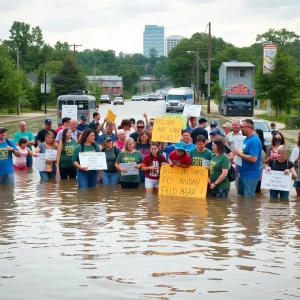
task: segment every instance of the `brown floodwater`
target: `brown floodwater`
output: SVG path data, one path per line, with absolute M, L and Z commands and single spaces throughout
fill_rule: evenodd
M 114 186 L 105 187 L 100 185 L 96 188 L 82 191 L 77 189 L 76 181 L 52 181 L 40 183 L 37 171 L 17 172 L 15 188 L 0 186 L 0 299 L 6 300 L 101 299 L 261 299 L 300 299 L 300 203 L 293 194 L 291 201 L 270 201 L 266 192 L 255 199 L 238 198 L 233 185 L 228 200 L 210 199 L 167 198 L 156 195 L 146 195 L 142 186 L 137 190 L 126 191 Z

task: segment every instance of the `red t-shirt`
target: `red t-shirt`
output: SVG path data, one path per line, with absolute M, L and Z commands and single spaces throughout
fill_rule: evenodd
M 147 167 L 152 166 L 156 166 L 156 168 L 155 170 L 151 170 L 145 171 L 145 177 L 151 179 L 158 179 L 160 174 L 160 169 L 158 161 L 158 157 L 152 157 L 152 164 L 150 164 L 150 156 L 148 153 L 144 158 L 142 163 Z M 162 154 L 161 157 L 161 162 L 165 162 L 165 158 Z
M 169 157 L 173 163 L 186 164 L 184 165 L 190 166 L 190 158 L 189 154 L 185 153 L 184 155 L 180 156 L 177 155 L 176 150 L 175 150 L 170 153 Z

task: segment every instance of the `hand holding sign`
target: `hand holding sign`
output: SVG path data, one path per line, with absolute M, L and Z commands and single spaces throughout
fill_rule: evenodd
M 189 117 L 199 117 L 201 113 L 201 109 L 203 107 L 200 105 L 193 105 L 185 104 L 184 108 L 183 115 Z
M 105 153 L 101 152 L 83 152 L 79 153 L 79 155 L 80 166 L 85 168 L 85 170 L 107 170 L 107 166 L 106 157 Z

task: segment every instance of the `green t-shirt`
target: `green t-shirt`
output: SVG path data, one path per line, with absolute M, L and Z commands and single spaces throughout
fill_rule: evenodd
M 117 162 L 120 163 L 126 163 L 135 162 L 138 164 L 140 164 L 142 162 L 143 158 L 142 154 L 138 151 L 136 151 L 134 152 L 129 154 L 129 153 L 120 152 L 120 153 L 117 158 Z M 139 175 L 130 175 L 124 176 L 121 171 L 120 181 L 127 182 L 139 182 L 140 180 L 140 179 Z
M 116 168 L 115 167 L 115 163 L 119 154 L 122 151 L 118 148 L 113 146 L 110 150 L 105 149 L 103 152 L 105 153 L 106 157 L 107 166 L 107 170 L 104 170 L 109 173 L 113 173 L 117 172 Z
M 74 167 L 72 159 L 73 153 L 76 146 L 76 141 L 72 139 L 71 140 L 70 142 L 65 142 L 65 144 L 61 152 L 59 167 L 64 168 Z
M 215 182 L 218 179 L 222 172 L 222 169 L 229 169 L 230 163 L 229 164 L 229 159 L 226 153 L 224 153 L 218 156 L 214 155 L 213 156 L 210 163 L 210 178 L 211 182 Z M 228 178 L 228 176 L 226 176 L 226 178 L 220 183 L 216 186 L 217 188 L 224 189 L 229 189 L 230 187 L 230 182 Z
M 78 143 L 74 150 L 72 158 L 72 162 L 73 164 L 76 160 L 80 165 L 79 156 L 79 154 L 80 152 L 100 152 L 100 149 L 98 145 L 96 144 L 95 143 L 96 149 L 96 151 L 95 151 L 95 147 L 92 145 L 88 146 L 84 145 L 84 151 L 82 151 L 82 145 Z
M 14 133 L 13 137 L 13 141 L 16 143 L 18 143 L 21 138 L 26 138 L 27 140 L 28 141 L 35 140 L 33 133 L 29 131 L 25 131 L 24 133 L 20 132 L 18 132 Z M 32 145 L 28 145 L 28 147 L 31 151 L 32 149 Z
M 198 148 L 195 148 L 189 152 L 190 157 L 191 161 L 191 165 L 196 166 L 202 166 L 202 160 L 204 159 L 209 161 L 212 159 L 213 155 L 213 154 L 210 150 L 205 148 L 206 149 L 202 152 L 200 152 L 196 149 Z

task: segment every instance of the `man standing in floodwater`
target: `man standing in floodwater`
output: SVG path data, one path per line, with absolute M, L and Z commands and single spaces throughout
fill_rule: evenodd
M 260 177 L 261 173 L 260 167 L 262 148 L 261 142 L 255 132 L 254 127 L 254 122 L 250 119 L 245 119 L 242 123 L 241 128 L 242 134 L 247 137 L 243 141 L 242 151 L 235 149 L 232 151 L 234 155 L 236 155 L 240 157 L 242 161 L 242 164 L 238 166 L 238 194 L 250 197 L 254 197 L 257 183 Z

